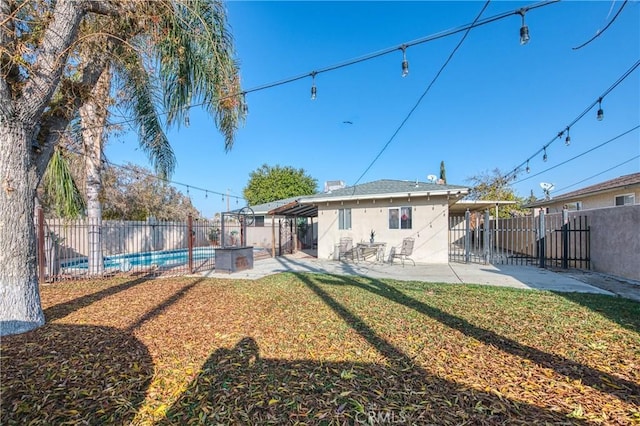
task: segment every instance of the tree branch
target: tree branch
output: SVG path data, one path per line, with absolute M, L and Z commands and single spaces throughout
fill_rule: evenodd
M 69 53 L 69 49 L 77 35 L 80 23 L 86 12 L 82 7 L 87 3 L 71 0 L 60 0 L 55 3 L 51 21 L 44 34 L 41 45 L 37 50 L 39 54 L 29 78 L 26 82 L 22 95 L 18 102 L 17 111 L 20 116 L 21 121 L 27 125 L 35 126 L 49 103 L 57 87 L 64 69 Z

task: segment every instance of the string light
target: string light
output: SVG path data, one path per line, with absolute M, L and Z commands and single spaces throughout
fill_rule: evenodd
M 242 95 L 242 110 L 244 115 L 247 115 L 249 111 L 248 105 L 246 101 L 246 92 L 243 92 Z
M 409 73 L 409 66 L 408 62 L 406 58 L 406 50 L 407 46 L 403 44 L 400 48 L 402 51 L 403 56 L 402 65 L 402 77 L 406 77 Z
M 317 95 L 317 89 L 315 83 L 315 77 L 317 73 L 318 72 L 315 71 L 311 72 L 312 79 L 311 96 L 311 100 L 315 100 Z
M 529 174 L 531 170 L 529 164 L 529 160 L 527 160 L 526 169 L 526 173 Z
M 529 31 L 528 27 L 525 22 L 525 14 L 527 10 L 525 8 L 521 9 L 517 12 L 522 18 L 522 25 L 520 29 L 520 45 L 524 45 L 528 43 L 530 39 Z
M 596 117 L 598 121 L 602 121 L 604 117 L 604 113 L 602 108 L 601 106 L 602 98 L 601 96 L 598 100 L 598 104 L 599 108 L 597 112 L 597 117 Z
M 546 147 L 544 147 L 543 150 L 544 151 L 543 156 L 543 160 L 545 163 L 548 159 L 548 156 L 546 151 Z
M 600 120 L 604 118 L 604 113 L 601 106 L 601 101 L 631 75 L 640 65 L 640 60 L 638 60 L 627 70 L 608 88 L 594 101 L 589 105 L 576 117 L 572 121 L 566 125 L 565 131 L 566 131 L 565 145 L 568 146 L 571 144 L 570 128 L 593 110 L 594 106 L 598 105 L 598 112 L 596 117 Z M 532 159 L 540 153 L 544 151 L 545 154 L 544 159 L 546 156 L 546 148 L 558 139 L 562 132 L 558 132 L 548 143 L 538 150 L 508 173 L 504 176 L 511 176 L 516 171 L 522 168 L 528 160 Z

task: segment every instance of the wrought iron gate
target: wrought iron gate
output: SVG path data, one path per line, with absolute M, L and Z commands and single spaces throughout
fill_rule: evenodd
M 449 216 L 449 262 L 531 265 L 547 267 L 590 269 L 590 232 L 586 216 L 574 216 L 570 218 L 567 210 L 560 214 L 541 214 L 536 217 L 530 216 L 501 219 L 491 219 L 487 210 L 484 215 L 467 212 L 464 216 Z

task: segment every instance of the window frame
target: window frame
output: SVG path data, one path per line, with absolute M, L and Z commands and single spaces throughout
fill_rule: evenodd
M 618 206 L 633 205 L 635 204 L 635 193 L 629 193 L 625 194 L 621 194 L 614 196 L 614 206 Z M 628 197 L 631 201 L 631 203 L 625 203 L 625 199 Z M 622 204 L 618 204 L 618 199 L 620 199 L 624 200 Z
M 413 210 L 413 206 L 399 206 L 397 207 L 388 207 L 388 230 L 412 230 Z M 397 212 L 395 218 L 392 218 L 392 211 Z M 408 214 L 407 219 L 401 219 L 407 212 Z M 396 223 L 392 225 L 392 220 L 396 221 Z
M 254 218 L 254 222 L 252 226 L 257 227 L 264 227 L 265 225 L 265 216 L 263 215 L 255 215 Z
M 338 230 L 352 230 L 352 208 L 339 208 L 338 211 Z

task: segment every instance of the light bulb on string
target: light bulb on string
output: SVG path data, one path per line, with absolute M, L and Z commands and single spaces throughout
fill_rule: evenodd
M 545 163 L 548 159 L 548 156 L 546 151 L 546 147 L 542 150 L 544 150 L 543 156 L 543 160 Z
M 242 110 L 244 115 L 247 115 L 249 111 L 248 106 L 246 100 L 246 92 L 243 92 L 242 95 Z
M 522 8 L 524 9 L 520 9 L 517 13 L 522 16 L 522 24 L 520 30 L 520 45 L 524 45 L 528 43 L 530 39 L 529 31 L 528 27 L 525 22 L 525 17 L 526 9 Z
M 565 145 L 568 146 L 571 144 L 570 130 L 568 126 L 566 130 L 567 135 L 565 139 Z
M 529 160 L 527 160 L 526 167 L 526 173 L 529 174 L 531 170 L 529 164 Z
M 311 100 L 315 100 L 317 95 L 317 89 L 315 83 L 315 77 L 317 73 L 318 72 L 314 71 L 311 73 L 312 79 L 311 96 Z
M 402 65 L 402 72 L 401 77 L 406 77 L 409 73 L 409 66 L 408 62 L 406 58 L 406 50 L 407 46 L 403 44 L 400 48 L 402 51 L 403 56 Z
M 601 106 L 602 98 L 599 98 L 598 100 L 598 104 L 599 108 L 597 112 L 597 119 L 598 121 L 602 121 L 604 117 L 604 113 L 602 108 Z

